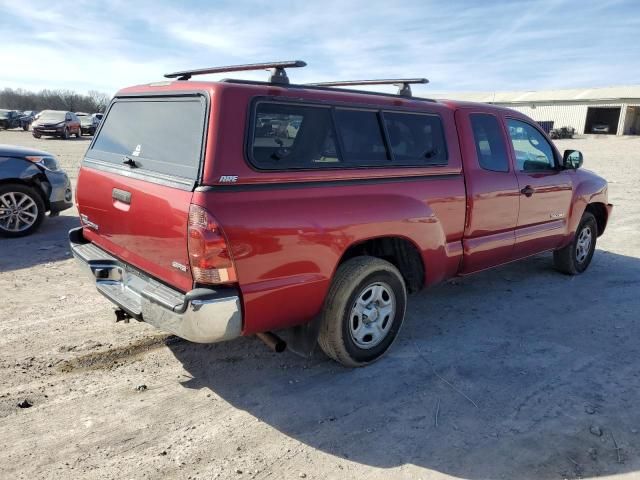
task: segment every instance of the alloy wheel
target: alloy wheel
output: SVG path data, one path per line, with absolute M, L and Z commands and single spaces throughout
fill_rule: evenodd
M 26 230 L 32 226 L 36 221 L 38 217 L 38 207 L 35 201 L 27 194 L 20 192 L 6 192 L 0 196 L 0 228 L 9 232 L 21 232 Z

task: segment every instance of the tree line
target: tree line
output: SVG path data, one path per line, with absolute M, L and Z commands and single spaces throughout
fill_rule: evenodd
M 85 95 L 69 90 L 57 90 L 45 89 L 38 92 L 29 91 L 24 89 L 16 89 L 6 88 L 0 91 L 0 109 L 19 110 L 23 111 L 28 110 L 40 111 L 45 110 L 60 110 L 76 112 L 80 111 L 89 113 L 104 112 L 110 100 L 110 96 L 104 93 L 92 90 Z

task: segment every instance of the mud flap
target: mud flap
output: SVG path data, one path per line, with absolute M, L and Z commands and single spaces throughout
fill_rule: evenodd
M 316 316 L 312 321 L 302 325 L 296 326 L 277 333 L 287 342 L 287 349 L 304 358 L 310 358 L 313 354 L 317 345 L 317 341 L 321 324 L 320 316 Z

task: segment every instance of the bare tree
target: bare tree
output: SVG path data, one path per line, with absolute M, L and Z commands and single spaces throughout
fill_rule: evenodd
M 93 90 L 88 91 L 88 95 L 96 106 L 96 112 L 104 112 L 110 101 L 111 97 L 105 93 Z
M 70 90 L 56 90 L 44 89 L 39 92 L 34 92 L 21 89 L 16 89 L 6 88 L 0 91 L 0 108 L 16 110 L 34 110 L 39 111 L 47 109 L 56 110 L 77 111 L 81 111 L 89 113 L 100 112 L 104 112 L 110 100 L 110 96 L 104 93 L 93 90 L 89 91 L 86 96 Z

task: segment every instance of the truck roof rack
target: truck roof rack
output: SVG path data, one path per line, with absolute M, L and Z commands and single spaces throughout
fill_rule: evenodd
M 406 97 L 411 97 L 412 95 L 410 84 L 425 84 L 429 82 L 427 78 L 408 78 L 406 79 L 388 79 L 366 80 L 338 81 L 313 83 L 305 84 L 309 86 L 328 87 L 356 86 L 369 85 L 395 85 L 399 87 L 398 91 L 398 95 Z
M 291 68 L 306 67 L 306 62 L 299 60 L 290 61 L 273 62 L 215 67 L 181 71 L 165 74 L 164 77 L 169 78 L 176 78 L 179 80 L 189 80 L 192 76 L 197 75 L 242 71 L 261 70 L 266 69 L 271 70 L 268 82 L 279 84 L 289 84 L 289 80 L 284 69 Z

